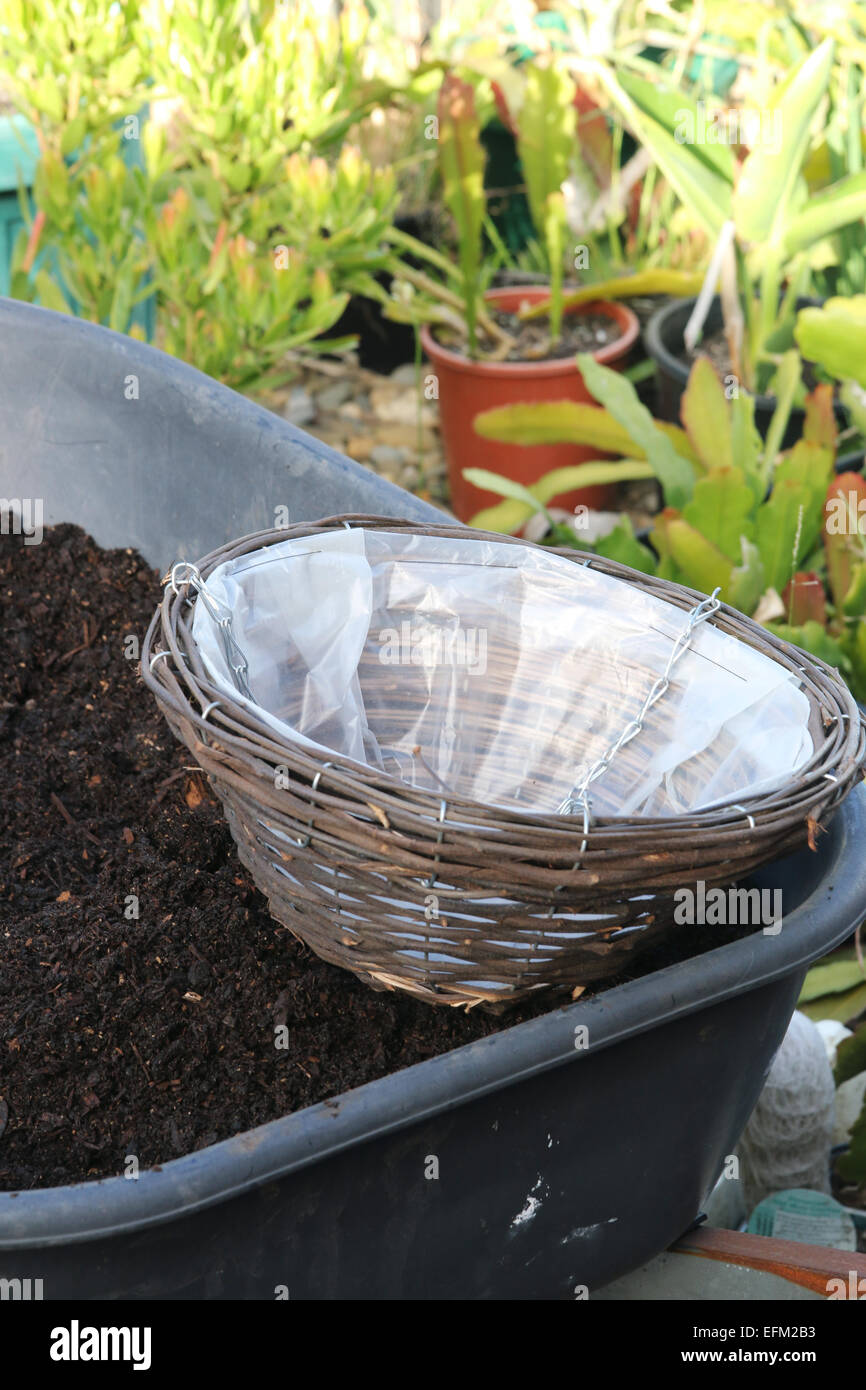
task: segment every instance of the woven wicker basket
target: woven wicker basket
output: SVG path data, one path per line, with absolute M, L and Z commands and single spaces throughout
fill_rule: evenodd
M 191 636 L 188 605 L 197 599 L 183 583 L 175 593 L 169 585 L 143 644 L 142 673 L 171 727 L 207 774 L 224 807 L 241 859 L 268 900 L 272 915 L 326 960 L 350 970 L 376 988 L 403 989 L 429 1002 L 456 1005 L 511 1002 L 541 987 L 573 988 L 619 973 L 673 924 L 674 889 L 701 880 L 709 887 L 727 885 L 814 838 L 861 774 L 865 734 L 857 705 L 838 675 L 824 663 L 779 640 L 734 610 L 721 607 L 712 623 L 795 672 L 811 705 L 813 755 L 784 788 L 731 805 L 665 818 L 598 818 L 584 845 L 582 817 L 519 813 L 450 794 L 446 800 L 381 773 L 278 737 L 272 729 L 210 682 Z M 466 529 L 353 516 L 260 533 L 226 545 L 199 562 L 202 580 L 224 561 L 294 538 L 314 536 L 344 526 L 466 539 Z M 704 596 L 594 556 L 564 549 L 563 558 L 593 566 L 687 611 Z M 396 681 L 393 669 L 377 664 L 363 678 Z M 472 537 L 524 545 L 522 541 L 472 531 Z M 497 655 L 488 654 L 488 680 L 497 678 Z M 400 717 L 399 690 L 394 691 L 394 718 Z

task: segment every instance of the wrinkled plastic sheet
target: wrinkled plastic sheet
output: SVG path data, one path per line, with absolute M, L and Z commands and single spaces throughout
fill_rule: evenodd
M 202 601 L 196 604 L 192 632 L 212 682 L 256 714 L 282 738 L 358 764 L 444 798 L 455 795 L 522 812 L 553 814 L 638 713 L 686 623 L 687 613 L 623 581 L 546 551 L 487 540 L 347 528 L 286 541 L 223 563 L 208 576 L 207 590 L 231 610 L 234 639 L 245 655 L 251 702 L 237 691 L 215 621 Z M 780 664 L 706 622 L 695 628 L 689 647 L 673 669 L 670 688 L 647 715 L 642 729 L 591 788 L 592 815 L 670 816 L 767 791 L 786 782 L 812 755 L 808 701 L 795 677 Z

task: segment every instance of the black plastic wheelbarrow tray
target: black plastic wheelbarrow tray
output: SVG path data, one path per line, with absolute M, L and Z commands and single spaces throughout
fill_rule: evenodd
M 0 1280 L 41 1280 L 44 1298 L 575 1298 L 639 1266 L 691 1227 L 747 1119 L 786 1028 L 808 964 L 843 940 L 866 913 L 866 800 L 861 786 L 844 804 L 819 846 L 763 871 L 754 882 L 782 889 L 786 913 L 776 936 L 758 933 L 535 1019 L 139 1175 L 0 1196 Z M 269 524 L 277 504 L 301 520 L 340 510 L 427 517 L 432 510 L 185 366 L 129 339 L 44 311 L 0 301 L 0 496 L 44 498 L 45 522 L 76 521 L 104 545 L 136 545 L 154 565 L 205 552 L 231 536 Z M 138 401 L 124 399 L 124 379 L 138 380 Z M 710 928 L 693 927 L 697 951 Z

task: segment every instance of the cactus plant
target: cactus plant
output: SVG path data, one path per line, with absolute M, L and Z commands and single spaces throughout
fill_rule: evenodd
M 619 113 L 709 235 L 728 248 L 727 261 L 738 292 L 722 296 L 731 359 L 735 376 L 748 390 L 776 393 L 779 354 L 793 343 L 797 296 L 806 292 L 811 269 L 810 257 L 826 238 L 861 221 L 866 213 L 866 173 L 852 172 L 807 197 L 804 173 L 815 121 L 826 102 L 836 47 L 828 37 L 801 61 L 773 93 L 762 115 L 772 127 L 775 140 L 758 139 L 739 167 L 728 143 L 702 139 L 696 102 L 688 93 L 622 69 L 615 71 L 600 61 L 594 65 L 596 76 Z
M 655 476 L 666 503 L 655 519 L 648 547 L 635 537 L 627 517 L 591 548 L 574 529 L 558 525 L 550 543 L 571 543 L 705 592 L 720 587 L 724 600 L 763 621 L 771 630 L 839 667 L 857 696 L 866 699 L 866 479 L 855 473 L 832 474 L 837 440 L 831 386 L 821 383 L 806 397 L 804 434 L 791 449 L 780 453 L 770 438 L 762 443 L 753 427 L 754 398 L 744 394 L 728 399 L 708 359 L 697 359 L 681 407 L 683 429 L 653 421 L 626 379 L 587 359 L 579 359 L 588 386 L 601 405 L 538 404 L 506 407 L 478 416 L 475 429 L 483 436 L 520 444 L 562 438 L 621 453 L 619 461 L 580 465 L 580 473 L 593 468 L 592 483 Z M 491 475 L 469 469 L 469 479 L 508 499 L 472 519 L 487 529 L 514 530 L 567 484 L 567 478 L 547 476 L 519 494 Z M 770 435 L 781 440 L 791 399 L 779 405 Z

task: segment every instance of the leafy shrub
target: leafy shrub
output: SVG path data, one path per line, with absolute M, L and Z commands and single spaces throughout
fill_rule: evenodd
M 250 390 L 270 383 L 287 349 L 318 341 L 336 323 L 351 293 L 380 294 L 375 276 L 388 259 L 385 238 L 396 210 L 397 188 L 391 169 L 374 169 L 349 145 L 332 164 L 315 151 L 334 148 L 388 88 L 364 76 L 363 46 L 371 20 L 360 0 L 343 4 L 339 21 L 323 21 L 309 0 L 290 5 L 242 0 L 181 0 L 148 8 L 146 25 L 138 2 L 120 8 L 105 0 L 80 0 L 74 5 L 13 0 L 8 53 L 15 67 L 14 95 L 39 132 L 42 153 L 33 190 L 37 215 L 23 202 L 30 228 L 20 236 L 13 260 L 12 293 L 126 332 L 136 305 L 150 293 L 157 295 L 160 345 L 232 385 Z M 174 116 L 169 133 L 163 120 L 140 127 L 139 113 L 146 98 L 169 104 Z M 120 157 L 127 135 L 141 136 L 141 163 Z

